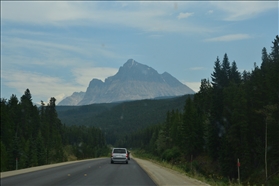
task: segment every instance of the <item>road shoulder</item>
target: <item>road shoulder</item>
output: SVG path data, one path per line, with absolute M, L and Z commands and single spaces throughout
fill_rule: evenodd
M 160 186 L 163 185 L 180 185 L 203 186 L 209 186 L 209 185 L 200 181 L 189 177 L 185 175 L 173 170 L 159 165 L 149 161 L 133 157 L 133 158 L 147 173 L 156 184 Z
M 1 174 L 0 178 L 4 178 L 6 177 L 13 176 L 25 173 L 36 171 L 43 170 L 49 168 L 65 165 L 79 162 L 84 161 L 88 161 L 100 159 L 104 159 L 102 158 L 95 158 L 93 159 L 78 160 L 72 161 L 64 162 L 53 164 L 51 164 L 39 166 L 28 168 L 16 170 L 11 171 L 1 172 Z

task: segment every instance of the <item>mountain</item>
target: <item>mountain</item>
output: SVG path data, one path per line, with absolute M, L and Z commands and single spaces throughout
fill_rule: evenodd
M 60 102 L 59 103 L 58 105 L 77 105 L 83 98 L 85 94 L 85 92 L 81 92 L 83 91 L 79 92 L 75 92 L 70 96 L 67 97 Z
M 148 99 L 129 101 L 124 102 L 104 103 L 93 104 L 89 105 L 73 106 L 57 106 L 56 109 L 59 118 L 61 122 L 67 126 L 74 125 L 93 126 L 101 129 L 104 133 L 108 144 L 114 144 L 118 139 L 122 139 L 126 135 L 128 135 L 140 129 L 142 129 L 152 125 L 155 125 L 166 121 L 166 114 L 168 111 L 177 110 L 182 113 L 186 102 L 186 99 L 190 96 L 192 99 L 194 95 L 184 95 L 170 98 L 158 99 Z
M 88 87 L 83 98 L 79 103 L 74 105 L 86 105 L 96 103 L 106 103 L 126 101 L 131 100 L 152 99 L 158 97 L 165 97 L 178 96 L 188 94 L 194 94 L 195 92 L 187 86 L 183 84 L 167 72 L 160 74 L 152 68 L 146 65 L 139 63 L 132 59 L 129 59 L 124 65 L 120 67 L 118 72 L 113 76 L 106 78 L 104 82 L 98 79 L 94 79 L 90 82 Z M 62 105 L 61 102 L 65 103 L 63 99 L 58 105 Z

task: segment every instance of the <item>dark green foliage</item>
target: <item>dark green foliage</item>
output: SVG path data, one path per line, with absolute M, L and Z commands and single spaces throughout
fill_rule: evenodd
M 202 117 L 198 115 L 197 109 L 196 108 L 191 98 L 189 96 L 186 101 L 186 102 L 183 115 L 183 121 L 182 126 L 180 132 L 182 133 L 181 135 L 181 139 L 180 139 L 182 143 L 181 147 L 183 152 L 187 155 L 189 156 L 193 155 L 195 156 L 199 154 L 203 151 L 203 144 L 204 146 L 203 137 L 203 124 Z
M 187 98 L 183 111 L 173 110 L 166 112 L 166 121 L 154 128 L 143 129 L 128 136 L 128 143 L 131 147 L 140 148 L 146 151 L 148 147 L 153 146 L 148 152 L 164 160 L 171 162 L 184 162 L 179 166 L 190 172 L 193 168 L 199 172 L 208 175 L 214 174 L 218 177 L 222 176 L 227 179 L 232 180 L 237 180 L 238 176 L 237 167 L 237 159 L 240 159 L 240 165 L 241 182 L 248 185 L 253 184 L 279 185 L 279 92 L 279 37 L 276 36 L 269 55 L 264 47 L 262 51 L 262 63 L 260 67 L 255 64 L 252 72 L 245 71 L 241 74 L 238 70 L 235 61 L 230 64 L 227 54 L 225 54 L 221 65 L 218 56 L 214 66 L 214 70 L 211 76 L 212 83 L 204 78 L 201 82 L 200 91 L 194 95 L 194 99 Z
M 65 127 L 65 133 L 67 144 L 71 145 L 73 147 L 74 151 L 74 155 L 79 159 L 98 157 L 102 155 L 102 151 L 106 150 L 106 146 L 104 136 L 101 130 L 94 127 L 80 126 L 72 125 L 74 126 L 71 126 Z
M 125 135 L 129 134 L 137 130 L 147 127 L 151 124 L 154 124 L 162 122 L 166 119 L 166 113 L 168 110 L 175 109 L 182 111 L 187 96 L 180 96 L 178 97 L 165 99 L 143 100 L 126 102 L 118 103 L 95 104 L 82 106 L 60 106 L 56 107 L 58 115 L 62 122 L 68 126 L 73 125 L 81 125 L 92 126 L 96 127 L 101 128 L 105 135 L 108 144 L 114 144 L 121 139 L 125 137 Z
M 121 103 L 110 105 L 103 104 L 79 107 L 62 107 L 58 114 L 68 122 L 71 118 L 70 126 L 63 126 L 57 116 L 54 98 L 47 106 L 43 105 L 39 110 L 32 106 L 31 95 L 28 89 L 21 98 L 21 103 L 13 94 L 8 102 L 2 98 L 1 102 L 1 155 L 5 161 L 1 165 L 1 170 L 15 170 L 15 159 L 18 158 L 20 168 L 65 160 L 64 153 L 61 149 L 66 145 L 70 146 L 77 158 L 96 157 L 106 152 L 105 138 L 114 145 L 130 148 L 140 148 L 144 151 L 155 156 L 159 159 L 171 162 L 182 162 L 179 166 L 190 172 L 195 170 L 208 176 L 214 174 L 216 178 L 222 176 L 230 181 L 237 180 L 237 158 L 241 164 L 240 168 L 241 182 L 248 185 L 260 184 L 273 185 L 278 185 L 279 167 L 279 44 L 279 37 L 276 36 L 269 55 L 265 47 L 262 51 L 262 62 L 260 67 L 255 64 L 251 72 L 239 73 L 235 60 L 231 64 L 226 53 L 221 64 L 218 56 L 211 77 L 211 83 L 208 78 L 201 81 L 200 91 L 193 96 L 186 96 L 165 100 L 145 100 Z M 77 121 L 88 126 L 76 126 Z M 71 113 L 72 117 L 66 119 Z M 102 131 L 98 128 L 93 127 L 102 127 Z
M 7 170 L 7 153 L 5 145 L 1 142 L 3 141 L 0 141 L 1 143 L 1 172 L 3 172 Z
M 177 158 L 181 155 L 181 150 L 177 147 L 173 147 L 173 148 L 165 150 L 162 154 L 162 157 L 160 157 L 164 160 L 169 161 L 173 160 Z
M 46 164 L 46 151 L 44 147 L 44 139 L 42 135 L 40 130 L 39 129 L 38 135 L 36 141 L 37 157 L 37 162 L 39 166 L 42 165 Z
M 97 157 L 107 154 L 108 150 L 102 130 L 92 127 L 85 127 L 83 131 L 78 128 L 68 128 L 63 126 L 57 115 L 55 103 L 55 98 L 51 98 L 49 103 L 46 106 L 42 101 L 42 106 L 39 108 L 32 103 L 31 94 L 28 88 L 19 102 L 16 96 L 12 95 L 9 101 L 1 98 L 1 171 L 6 171 L 42 165 L 66 161 L 68 157 L 65 156 L 65 147 L 69 145 L 75 147 L 76 141 L 70 140 L 73 134 L 79 133 L 78 137 L 84 145 L 82 157 L 78 154 L 71 154 L 71 156 L 77 156 L 79 159 Z

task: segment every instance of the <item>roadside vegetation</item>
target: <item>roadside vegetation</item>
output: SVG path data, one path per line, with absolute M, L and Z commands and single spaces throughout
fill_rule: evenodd
M 108 144 L 115 144 L 116 141 L 137 130 L 148 127 L 154 123 L 160 123 L 164 121 L 166 117 L 166 112 L 170 109 L 174 109 L 183 110 L 184 102 L 188 96 L 184 95 L 179 97 L 159 99 L 151 99 L 131 101 L 124 102 L 118 103 L 105 103 L 88 105 L 76 106 L 57 106 L 56 108 L 59 119 L 68 126 L 73 125 L 81 125 L 92 126 L 97 128 L 101 128 L 104 133 Z
M 204 183 L 206 183 L 213 186 L 238 186 L 243 184 L 236 183 L 236 181 L 231 181 L 217 175 L 204 175 L 198 172 L 196 168 L 195 163 L 188 162 L 184 162 L 184 164 L 181 163 L 183 162 L 171 162 L 163 160 L 141 149 L 134 149 L 133 152 L 133 157 L 144 159 L 164 167 L 171 169 L 189 177 L 196 179 Z
M 98 110 L 95 104 L 92 108 L 96 109 L 92 117 L 88 117 L 90 113 L 90 106 L 78 108 L 77 116 L 74 108 L 61 107 L 66 112 L 60 116 L 66 118 L 68 114 L 73 115 L 71 125 L 63 124 L 58 117 L 55 104 L 55 98 L 51 98 L 47 106 L 42 102 L 40 108 L 33 104 L 30 92 L 28 88 L 20 100 L 13 94 L 9 100 L 1 99 L 1 172 L 66 161 L 104 156 L 108 156 L 110 149 L 107 142 L 113 146 L 136 149 L 134 155 L 152 160 L 182 172 L 190 176 L 213 185 L 235 185 L 240 183 L 244 185 L 279 185 L 279 73 L 279 38 L 277 35 L 272 44 L 270 54 L 266 48 L 262 48 L 262 57 L 260 67 L 256 63 L 251 72 L 245 71 L 239 72 L 235 61 L 231 62 L 225 53 L 222 61 L 217 57 L 210 79 L 202 79 L 200 89 L 195 95 L 175 98 L 171 101 L 167 100 L 147 100 L 130 102 L 108 106 L 104 105 L 103 110 Z
M 103 133 L 99 128 L 84 126 L 78 126 L 74 125 L 70 126 L 63 125 L 57 115 L 55 104 L 55 98 L 51 98 L 48 104 L 46 106 L 43 102 L 39 108 L 35 105 L 33 105 L 30 91 L 27 89 L 20 100 L 13 94 L 9 100 L 1 99 L 1 172 L 49 164 L 67 161 L 106 156 L 109 151 Z
M 171 110 L 167 112 L 165 122 L 137 131 L 118 141 L 116 145 L 142 149 L 137 153 L 142 156 L 149 156 L 160 162 L 166 162 L 194 175 L 202 175 L 207 179 L 217 181 L 225 184 L 238 184 L 238 180 L 244 185 L 279 185 L 279 89 L 279 80 L 278 76 L 279 72 L 279 38 L 278 35 L 272 43 L 271 51 L 268 55 L 266 48 L 262 48 L 262 62 L 260 66 L 254 65 L 252 72 L 239 72 L 235 60 L 231 64 L 227 54 L 224 55 L 222 62 L 217 58 L 214 64 L 214 70 L 211 76 L 211 80 L 202 78 L 201 83 L 200 91 L 192 97 L 187 98 L 183 111 L 175 110 Z

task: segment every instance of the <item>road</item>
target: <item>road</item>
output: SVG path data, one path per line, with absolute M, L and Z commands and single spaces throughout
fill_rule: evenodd
M 96 159 L 67 164 L 63 165 L 35 171 L 31 172 L 27 171 L 26 173 L 18 174 L 17 175 L 6 173 L 1 174 L 1 186 L 12 185 L 47 185 L 45 186 L 54 185 L 152 185 L 156 185 L 153 181 L 148 175 L 138 164 L 135 160 L 131 159 L 128 164 L 110 164 L 110 158 L 99 158 L 101 159 Z M 13 172 L 16 173 L 17 171 Z
M 110 158 L 100 158 L 70 162 L 65 162 L 56 164 L 40 166 L 36 167 L 1 173 L 1 186 L 14 185 L 55 185 L 137 185 L 141 186 L 150 185 L 179 186 L 177 185 L 186 186 L 209 186 L 209 185 L 192 178 L 187 177 L 186 175 L 164 167 L 149 161 L 137 158 L 134 158 L 131 154 L 131 159 L 128 164 L 110 164 Z

